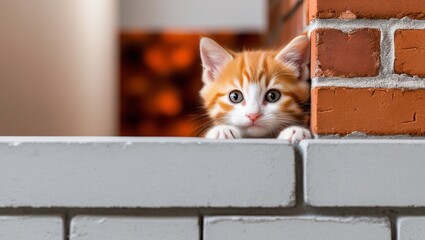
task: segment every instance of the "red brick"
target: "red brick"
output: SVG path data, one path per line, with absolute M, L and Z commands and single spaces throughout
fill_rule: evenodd
M 311 77 L 359 77 L 376 76 L 379 74 L 380 60 L 380 31 L 377 29 L 359 29 L 349 33 L 345 33 L 340 30 L 334 29 L 316 29 L 311 35 Z
M 418 30 L 408 30 L 404 29 L 402 30 L 397 30 L 395 34 L 395 53 L 394 72 L 401 74 L 407 74 L 416 76 L 425 77 L 425 30 L 422 29 Z
M 312 88 L 312 111 L 311 127 L 313 132 L 320 135 L 331 134 L 336 134 L 345 135 L 357 131 L 372 135 L 425 135 L 425 89 L 413 90 L 391 89 L 361 89 L 347 88 L 325 87 Z
M 409 17 L 415 19 L 425 19 L 425 1 L 421 0 L 405 0 L 407 1 L 399 0 L 309 0 L 309 16 L 310 20 L 317 18 L 347 18 L 351 19 L 356 18 L 381 19 L 398 18 Z

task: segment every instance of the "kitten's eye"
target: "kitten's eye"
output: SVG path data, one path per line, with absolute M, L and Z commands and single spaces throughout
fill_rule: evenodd
M 229 94 L 229 98 L 231 102 L 235 103 L 239 103 L 242 102 L 243 98 L 243 94 L 240 91 L 236 90 L 234 91 L 233 91 Z
M 273 90 L 275 89 L 268 91 L 266 94 L 266 101 L 272 103 L 277 102 L 280 98 L 281 97 L 281 93 L 277 90 Z

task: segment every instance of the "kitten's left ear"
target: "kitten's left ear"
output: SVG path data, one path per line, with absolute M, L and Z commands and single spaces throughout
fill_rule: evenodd
M 300 35 L 292 40 L 289 44 L 276 55 L 275 59 L 282 62 L 296 65 L 297 68 L 299 72 L 299 75 L 302 75 L 303 69 L 307 64 L 308 64 L 310 55 L 309 42 L 308 37 L 305 35 Z
M 204 66 L 203 73 L 203 80 L 205 84 L 213 82 L 217 77 L 220 72 L 227 63 L 233 59 L 233 56 L 227 51 L 217 43 L 211 39 L 205 37 L 200 40 L 200 52 L 203 68 Z

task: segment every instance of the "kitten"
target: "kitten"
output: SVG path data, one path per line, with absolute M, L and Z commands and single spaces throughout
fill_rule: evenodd
M 310 131 L 302 126 L 308 122 L 308 114 L 303 108 L 309 101 L 310 87 L 308 81 L 309 41 L 306 35 L 301 35 L 292 40 L 289 44 L 280 51 L 244 51 L 239 53 L 227 51 L 214 41 L 208 38 L 202 38 L 200 42 L 200 50 L 203 67 L 203 74 L 202 78 L 204 85 L 200 93 L 204 106 L 208 112 L 209 117 L 213 119 L 215 125 L 206 133 L 205 138 L 273 138 L 286 139 L 296 144 L 303 139 L 311 138 Z

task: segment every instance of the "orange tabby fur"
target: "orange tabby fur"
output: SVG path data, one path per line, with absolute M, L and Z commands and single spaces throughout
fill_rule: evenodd
M 225 50 L 212 40 L 205 38 L 201 40 L 201 55 L 204 67 L 204 73 L 203 77 L 204 85 L 200 93 L 203 100 L 203 104 L 209 115 L 213 119 L 215 126 L 229 126 L 230 130 L 222 134 L 218 133 L 217 138 L 260 137 L 278 137 L 281 132 L 288 127 L 305 125 L 308 120 L 308 115 L 303 107 L 309 102 L 310 87 L 307 81 L 308 75 L 307 65 L 308 61 L 308 40 L 304 35 L 296 39 L 284 49 L 280 51 L 245 51 L 238 53 Z M 279 91 L 281 96 L 278 102 L 267 102 L 264 97 L 270 89 Z M 229 94 L 237 89 L 245 97 L 241 103 L 233 103 L 229 98 Z M 247 118 L 253 114 L 259 115 L 258 120 L 252 122 Z M 304 138 L 309 138 L 304 130 Z

